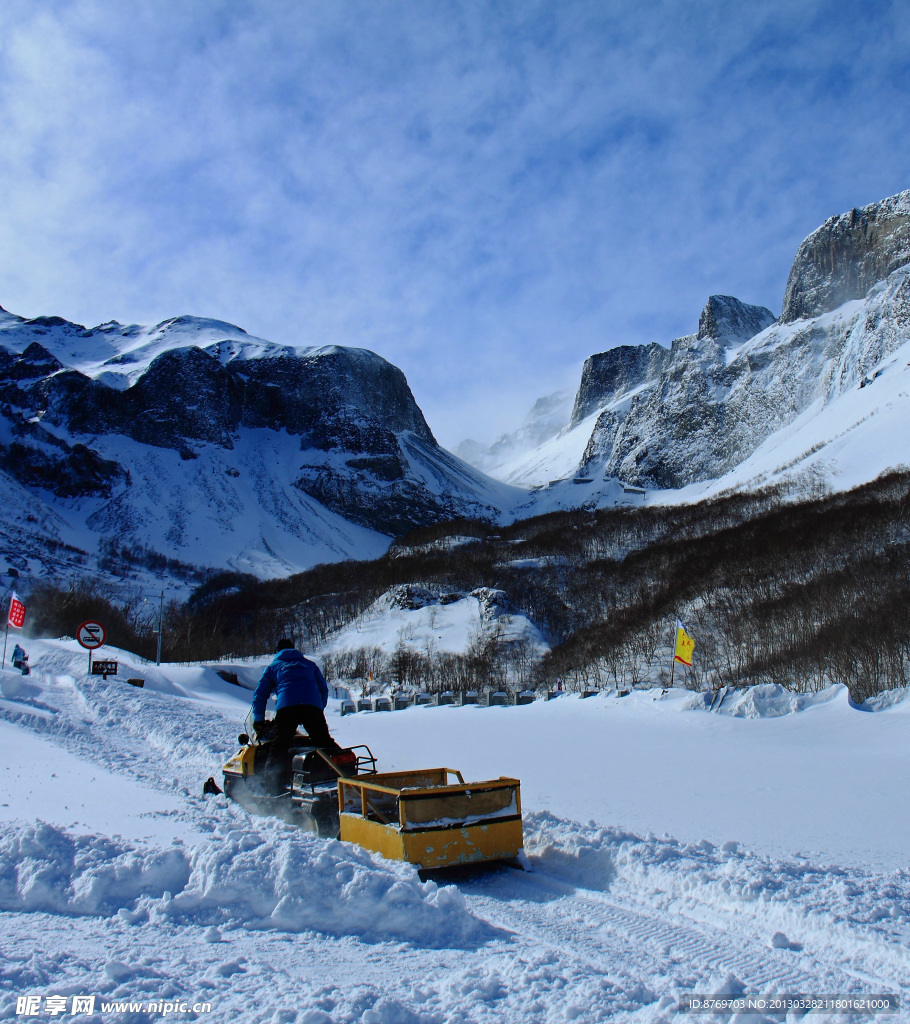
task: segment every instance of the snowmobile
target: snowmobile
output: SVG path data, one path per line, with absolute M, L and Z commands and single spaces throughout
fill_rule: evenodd
M 375 758 L 366 744 L 329 751 L 318 747 L 307 735 L 298 734 L 290 749 L 291 787 L 280 795 L 272 794 L 262 778 L 270 747 L 268 730 L 253 742 L 246 732 L 238 737 L 242 749 L 223 766 L 224 793 L 254 813 L 276 815 L 325 837 L 349 841 L 391 859 L 406 861 L 425 871 L 496 860 L 522 862 L 523 844 L 519 779 L 509 777 L 466 784 L 461 773 L 449 767 L 378 773 Z M 206 792 L 217 792 L 213 779 L 206 784 Z
M 253 741 L 248 733 L 243 733 L 237 738 L 242 748 L 223 766 L 223 790 L 226 795 L 254 813 L 276 815 L 327 838 L 339 838 L 338 781 L 339 777 L 351 777 L 376 773 L 376 759 L 366 745 L 328 750 L 318 747 L 310 737 L 298 732 L 289 750 L 291 761 L 291 786 L 277 795 L 271 790 L 263 776 L 271 744 L 269 728 Z

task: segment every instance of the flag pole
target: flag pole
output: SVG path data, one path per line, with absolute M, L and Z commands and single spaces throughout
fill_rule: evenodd
M 671 670 L 670 689 L 672 689 L 674 684 L 676 639 L 678 627 L 674 625 L 671 642 Z M 678 621 L 678 615 L 674 621 L 674 622 Z
M 7 618 L 5 632 L 4 645 L 2 661 L 0 664 L 0 669 L 5 669 L 5 659 L 7 648 L 9 624 L 9 612 Z M 11 597 L 13 590 L 12 584 L 9 585 L 9 593 Z

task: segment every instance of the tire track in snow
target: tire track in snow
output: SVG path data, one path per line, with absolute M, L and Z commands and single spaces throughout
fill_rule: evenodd
M 792 992 L 855 991 L 857 978 L 840 964 L 805 962 L 809 959 L 792 950 L 773 950 L 745 930 L 738 932 L 701 922 L 674 919 L 658 906 L 577 888 L 552 876 L 536 873 L 521 877 L 499 875 L 458 883 L 474 913 L 515 933 L 518 940 L 549 947 L 566 957 L 601 971 L 620 968 L 626 974 L 633 965 L 645 983 L 658 989 L 678 991 L 708 990 L 726 975 L 734 974 L 748 992 L 786 991 Z M 786 962 L 799 957 L 797 964 Z
M 116 773 L 135 779 L 154 789 L 173 790 L 173 781 L 200 795 L 204 778 L 217 774 L 225 759 L 224 750 L 232 751 L 230 736 L 236 732 L 217 708 L 150 689 L 134 689 L 123 684 L 82 677 L 73 670 L 74 655 L 62 651 L 44 659 L 32 682 L 40 691 L 41 702 L 52 705 L 57 713 L 48 718 L 33 713 L 25 702 L 17 712 L 1 709 L 0 716 L 56 743 L 76 755 Z

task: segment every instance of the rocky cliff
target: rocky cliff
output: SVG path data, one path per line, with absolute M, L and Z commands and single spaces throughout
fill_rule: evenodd
M 656 379 L 668 362 L 670 351 L 662 345 L 654 344 L 639 346 L 620 346 L 591 356 L 585 362 L 570 421 L 570 428 L 575 426 L 593 412 L 633 391 L 646 383 Z
M 578 419 L 598 407 L 602 408 L 578 469 L 583 476 L 599 473 L 619 477 L 629 483 L 665 487 L 680 487 L 726 461 L 726 409 L 722 398 L 728 386 L 727 369 L 732 352 L 751 336 L 775 322 L 770 310 L 744 303 L 730 296 L 712 296 L 700 315 L 698 333 L 674 340 L 669 349 L 654 345 L 614 349 L 619 354 L 611 360 L 609 351 L 588 361 L 577 401 Z
M 784 295 L 781 323 L 789 323 L 795 320 L 814 317 L 833 310 L 849 300 L 863 298 L 872 286 L 888 277 L 893 271 L 910 262 L 910 191 L 905 191 L 886 199 L 829 219 L 801 243 L 792 266 Z
M 790 273 L 780 322 L 766 309 L 714 295 L 700 314 L 698 333 L 674 340 L 662 358 L 652 345 L 589 359 L 575 406 L 582 412 L 602 408 L 577 471 L 584 476 L 601 475 L 648 487 L 673 488 L 720 477 L 747 459 L 765 440 L 811 408 L 822 408 L 847 391 L 859 386 L 872 369 L 910 339 L 910 196 L 908 192 L 832 219 L 807 238 L 799 248 Z

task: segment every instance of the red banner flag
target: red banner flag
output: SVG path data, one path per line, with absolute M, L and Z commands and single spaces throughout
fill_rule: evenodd
M 26 608 L 14 591 L 11 596 L 11 600 L 8 615 L 8 625 L 18 628 L 22 628 L 24 623 Z

